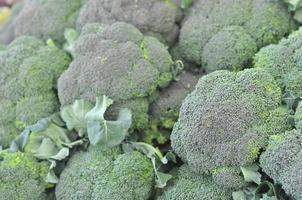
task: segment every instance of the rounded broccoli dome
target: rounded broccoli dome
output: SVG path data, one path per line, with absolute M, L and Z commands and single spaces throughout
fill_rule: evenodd
M 230 200 L 232 199 L 231 195 L 231 191 L 225 190 L 222 189 L 211 180 L 211 177 L 198 175 L 191 172 L 187 165 L 183 165 L 173 174 L 173 178 L 168 186 L 164 188 L 163 192 L 155 200 L 181 200 L 185 199 L 196 200 L 200 200 L 201 198 L 204 200 Z
M 138 128 L 145 126 L 148 119 L 148 107 L 149 103 L 147 99 L 155 91 L 157 87 L 166 87 L 172 78 L 172 71 L 171 73 L 172 60 L 165 46 L 153 37 L 145 36 L 137 29 L 132 25 L 120 22 L 109 25 L 88 24 L 84 27 L 81 35 L 75 45 L 75 57 L 69 68 L 63 73 L 58 82 L 58 88 L 59 98 L 62 105 L 70 104 L 76 99 L 85 99 L 94 102 L 96 97 L 105 95 L 113 99 L 117 104 L 113 106 L 127 107 L 132 110 L 134 118 L 134 126 Z
M 252 58 L 257 51 L 257 46 L 254 40 L 242 27 L 238 26 L 231 26 L 221 30 L 215 35 L 211 37 L 211 38 L 204 47 L 202 53 L 202 66 L 207 73 L 218 70 L 226 69 L 234 71 L 238 71 L 250 65 Z
M 45 199 L 45 188 L 47 187 L 47 183 L 44 180 L 48 171 L 49 165 L 43 162 L 39 163 L 36 159 L 25 154 L 20 152 L 16 153 L 10 153 L 6 151 L 0 151 L 0 193 L 1 191 L 0 200 L 15 199 L 42 200 Z
M 144 0 L 117 0 L 113 1 L 103 0 L 88 0 L 84 5 L 81 10 L 79 16 L 77 20 L 77 26 L 79 30 L 87 23 L 94 23 L 96 22 L 104 24 L 112 24 L 119 21 L 124 22 L 131 24 L 135 26 L 141 31 L 146 34 L 158 37 L 160 39 L 169 43 L 173 42 L 177 38 L 179 30 L 178 25 L 176 24 L 179 18 L 179 14 L 180 10 L 176 4 L 171 1 L 153 0 L 146 1 Z
M 281 90 L 272 76 L 264 70 L 258 69 L 249 69 L 236 73 L 222 70 L 214 72 L 201 78 L 196 86 L 195 90 L 184 100 L 180 110 L 179 118 L 174 127 L 171 136 L 172 148 L 189 166 L 194 171 L 200 173 L 212 173 L 222 167 L 238 167 L 251 164 L 257 160 L 259 152 L 266 144 L 267 138 L 270 134 L 274 134 L 270 125 L 274 125 L 271 113 L 281 105 Z M 287 124 L 282 123 L 278 125 L 288 127 Z M 226 187 L 232 187 L 230 184 Z M 287 119 L 287 115 L 283 116 Z M 286 128 L 280 127 L 282 130 Z
M 91 199 L 96 200 L 100 199 L 105 200 L 118 200 L 122 199 L 129 200 L 135 199 L 140 200 L 145 200 L 150 196 L 153 185 L 154 172 L 151 161 L 147 157 L 136 151 L 129 153 L 122 154 L 118 148 L 109 149 L 102 147 L 90 147 L 87 152 L 80 152 L 74 155 L 69 161 L 66 167 L 61 174 L 59 182 L 56 188 L 56 197 L 58 200 L 81 199 Z
M 275 43 L 291 31 L 294 27 L 292 18 L 282 3 L 277 1 L 263 0 L 220 0 L 214 1 L 200 0 L 196 0 L 189 10 L 180 30 L 179 42 L 176 46 L 180 58 L 189 62 L 204 66 L 207 71 L 213 71 L 219 69 L 228 69 L 248 67 L 243 65 L 248 60 L 252 59 L 256 50 L 255 43 L 258 48 L 271 43 Z M 239 26 L 243 28 L 240 30 L 232 28 L 232 26 Z
M 34 123 L 40 119 L 46 117 L 55 112 L 59 109 L 59 103 L 54 90 L 56 87 L 56 82 L 59 76 L 68 66 L 70 59 L 68 55 L 54 46 L 50 46 L 46 45 L 41 41 L 35 38 L 28 36 L 24 36 L 15 40 L 4 50 L 0 51 L 0 137 L 0 145 L 7 147 L 12 139 L 17 135 L 19 130 L 21 130 L 26 126 Z
M 278 183 L 281 184 L 286 193 L 296 199 L 302 199 L 302 178 L 300 173 L 301 169 L 302 159 L 302 131 L 299 129 L 286 132 L 280 135 L 272 135 L 268 146 L 265 152 L 261 155 L 260 159 L 260 163 L 263 171 Z

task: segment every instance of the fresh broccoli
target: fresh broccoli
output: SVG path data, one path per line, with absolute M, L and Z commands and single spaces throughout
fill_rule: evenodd
M 211 177 L 207 176 L 202 176 L 194 173 L 190 171 L 189 167 L 187 165 L 183 165 L 173 174 L 173 178 L 170 183 L 156 199 L 157 200 L 185 200 L 183 199 L 198 200 L 202 199 L 205 200 L 231 200 L 231 191 L 222 189 L 211 180 Z
M 112 113 L 122 107 L 131 109 L 133 114 L 134 127 L 143 128 L 148 123 L 148 115 L 147 115 L 149 104 L 148 97 L 155 92 L 157 87 L 166 87 L 173 77 L 171 67 L 173 63 L 171 58 L 165 46 L 153 37 L 145 36 L 137 29 L 132 25 L 121 22 L 117 22 L 111 25 L 87 24 L 82 30 L 81 34 L 76 42 L 74 52 L 74 59 L 70 66 L 61 76 L 58 81 L 58 88 L 59 98 L 62 106 L 70 104 L 76 99 L 82 99 L 94 102 L 96 97 L 104 95 L 110 96 L 116 104 L 113 105 Z
M 27 35 L 34 36 L 46 40 L 51 38 L 61 44 L 64 40 L 64 30 L 67 28 L 74 28 L 80 7 L 82 6 L 82 0 L 25 0 L 22 9 L 7 23 L 10 23 L 11 29 L 10 35 L 12 36 L 11 39 L 23 35 Z M 9 40 L 1 42 L 11 42 Z
M 44 180 L 49 168 L 48 164 L 43 162 L 39 162 L 34 158 L 25 154 L 20 152 L 16 153 L 11 153 L 5 150 L 0 151 L 0 199 L 3 200 L 41 200 L 46 199 L 45 189 L 52 185 L 47 184 Z
M 261 154 L 260 161 L 261 166 L 263 171 L 278 183 L 281 184 L 286 193 L 292 197 L 297 200 L 302 199 L 302 178 L 301 173 L 302 157 L 302 131 L 300 129 L 296 130 L 288 131 L 280 135 L 272 135 L 268 146 L 265 152 Z
M 287 34 L 295 27 L 292 19 L 286 8 L 283 4 L 277 1 L 263 0 L 218 0 L 214 1 L 202 0 L 196 0 L 193 5 L 189 8 L 188 13 L 182 25 L 180 32 L 179 41 L 175 48 L 177 49 L 176 52 L 180 52 L 181 59 L 200 65 L 208 71 L 212 71 L 218 69 L 240 69 L 246 67 L 246 62 L 251 59 L 256 50 L 255 43 L 258 48 L 271 43 L 275 43 Z M 231 28 L 227 28 L 230 26 L 241 26 L 242 30 Z
M 178 37 L 179 28 L 176 22 L 180 21 L 181 15 L 178 5 L 171 0 L 151 0 L 147 1 L 143 0 L 117 0 L 113 1 L 103 0 L 88 0 L 84 5 L 81 10 L 79 16 L 77 20 L 77 27 L 79 31 L 85 24 L 98 22 L 104 24 L 110 24 L 114 23 L 118 21 L 129 23 L 137 27 L 141 31 L 145 34 L 157 37 L 162 41 L 167 41 L 165 42 L 172 43 Z
M 154 175 L 152 163 L 149 158 L 136 151 L 129 153 L 121 153 L 121 150 L 117 147 L 111 149 L 98 145 L 96 146 L 90 146 L 87 152 L 78 152 L 70 159 L 66 167 L 62 173 L 58 184 L 56 188 L 56 198 L 59 200 L 83 199 L 84 200 L 95 200 L 99 199 L 106 200 L 130 200 L 134 199 L 139 200 L 146 200 L 150 196 L 154 182 Z
M 284 93 L 290 93 L 297 97 L 302 97 L 302 70 L 301 66 L 302 62 L 302 28 L 293 33 L 286 39 L 281 40 L 279 44 L 270 45 L 261 49 L 256 55 L 254 60 L 255 64 L 255 67 L 263 68 L 269 71 L 279 82 L 280 86 L 282 86 L 284 90 Z
M 34 123 L 40 119 L 48 116 L 59 109 L 59 103 L 54 90 L 56 87 L 56 81 L 61 73 L 67 68 L 70 61 L 69 56 L 54 46 L 45 45 L 43 42 L 30 36 L 24 36 L 15 40 L 4 50 L 0 51 L 0 145 L 7 147 L 16 134 L 26 126 Z
M 283 131 L 291 129 L 289 112 L 281 107 L 281 90 L 272 76 L 263 69 L 255 68 L 257 69 L 249 69 L 236 73 L 223 70 L 217 71 L 207 75 L 201 78 L 196 86 L 195 90 L 184 100 L 180 110 L 179 118 L 174 127 L 171 136 L 172 148 L 189 166 L 194 171 L 200 173 L 212 173 L 214 180 L 219 180 L 217 183 L 225 187 L 238 188 L 240 182 L 239 172 L 236 177 L 236 171 L 232 168 L 238 168 L 242 166 L 248 166 L 257 160 L 261 149 L 265 146 L 268 140 L 268 136 L 277 133 L 274 131 Z M 273 115 L 273 113 L 278 113 L 278 115 Z

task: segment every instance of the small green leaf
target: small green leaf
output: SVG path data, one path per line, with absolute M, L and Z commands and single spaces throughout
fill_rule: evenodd
M 181 7 L 182 9 L 186 9 L 190 7 L 190 6 L 193 2 L 195 0 L 181 0 Z
M 302 23 L 302 8 L 300 8 L 295 11 L 294 19 L 300 23 Z
M 69 148 L 63 148 L 55 155 L 50 157 L 51 159 L 58 160 L 62 160 L 68 157 L 69 155 Z
M 85 116 L 85 119 L 88 121 L 86 122 L 93 121 L 97 121 L 104 120 L 104 115 L 108 107 L 113 104 L 113 100 L 104 95 L 102 99 L 98 98 L 96 98 L 96 103 L 95 107 L 90 110 Z
M 35 140 L 36 144 L 32 144 L 32 148 L 34 146 L 40 146 L 36 149 L 31 149 L 29 150 L 32 155 L 39 159 L 47 159 L 51 157 L 52 156 L 57 154 L 59 150 L 50 138 L 43 138 L 41 143 L 39 140 Z
M 55 184 L 58 183 L 59 179 L 58 178 L 55 174 L 53 170 L 50 170 L 47 175 L 46 178 L 46 182 Z
M 240 167 L 245 181 L 248 182 L 253 182 L 259 185 L 260 183 L 261 185 L 261 175 L 258 171 L 258 169 L 253 166 L 249 167 Z
M 232 195 L 233 200 L 247 200 L 246 196 L 244 192 L 245 191 L 235 191 L 237 192 L 233 192 Z
M 71 30 L 70 28 L 65 30 L 64 35 L 66 42 L 63 47 L 64 50 L 68 52 L 73 56 L 71 57 L 75 57 L 75 44 L 79 36 L 79 34 L 76 30 L 72 29 Z
M 167 183 L 172 177 L 172 175 L 160 172 L 157 172 L 156 185 L 157 188 L 164 188 L 167 184 Z

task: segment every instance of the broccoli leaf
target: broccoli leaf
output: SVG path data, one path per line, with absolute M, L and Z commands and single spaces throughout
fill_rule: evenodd
M 247 200 L 245 193 L 242 191 L 235 191 L 237 192 L 233 192 L 232 195 L 233 200 Z
M 250 166 L 252 167 L 240 167 L 245 181 L 248 182 L 253 182 L 259 185 L 260 183 L 261 185 L 261 175 L 258 171 L 258 167 L 254 166 Z
M 80 34 L 75 30 L 73 29 L 68 28 L 70 29 L 66 29 L 64 33 L 64 36 L 66 40 L 66 42 L 63 47 L 64 50 L 68 52 L 73 56 L 71 57 L 75 57 L 75 44 Z
M 193 2 L 195 0 L 182 0 L 181 3 L 181 8 L 186 9 L 189 7 L 190 7 L 190 6 Z

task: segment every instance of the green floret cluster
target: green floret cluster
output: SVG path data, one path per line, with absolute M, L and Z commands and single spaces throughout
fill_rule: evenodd
M 0 145 L 7 147 L 12 139 L 26 126 L 35 122 L 42 118 L 46 117 L 59 109 L 59 103 L 55 93 L 56 81 L 60 75 L 68 66 L 70 59 L 68 55 L 61 50 L 54 46 L 45 44 L 41 41 L 35 38 L 28 36 L 24 36 L 15 40 L 8 46 L 4 50 L 0 51 L 0 119 Z
M 144 128 L 148 122 L 148 116 L 149 98 L 157 89 L 166 87 L 173 77 L 171 68 L 173 63 L 170 55 L 165 46 L 159 42 L 156 38 L 145 36 L 136 28 L 132 25 L 121 22 L 118 22 L 111 25 L 87 24 L 83 29 L 81 34 L 75 43 L 74 54 L 74 59 L 67 70 L 61 76 L 58 81 L 58 92 L 60 101 L 63 106 L 71 103 L 76 99 L 85 99 L 94 102 L 96 97 L 104 94 L 111 97 L 116 103 L 111 113 L 118 108 L 123 107 L 127 107 L 133 111 L 134 128 Z
M 196 0 L 190 8 L 180 30 L 179 41 L 175 48 L 180 58 L 186 61 L 200 65 L 208 72 L 221 69 L 238 70 L 249 67 L 249 64 L 258 48 L 265 46 L 269 44 L 278 42 L 281 38 L 290 33 L 295 26 L 287 9 L 281 2 L 266 0 L 220 0 L 214 1 L 200 0 Z
M 287 38 L 280 41 L 279 44 L 270 45 L 261 49 L 256 55 L 254 60 L 255 64 L 255 67 L 263 68 L 267 70 L 278 80 L 280 85 L 283 89 L 285 93 L 289 93 L 297 97 L 302 97 L 302 70 L 301 66 L 302 62 L 302 29 L 300 29 L 293 33 Z
M 219 180 L 218 184 L 220 184 L 225 187 L 238 188 L 240 181 L 233 168 L 238 168 L 241 166 L 248 166 L 256 162 L 262 148 L 264 148 L 268 140 L 269 135 L 276 134 L 276 131 L 284 131 L 291 128 L 290 122 L 286 123 L 289 118 L 288 110 L 280 108 L 281 102 L 281 90 L 276 82 L 271 75 L 264 70 L 256 68 L 257 69 L 247 69 L 237 73 L 226 71 L 216 71 L 201 78 L 192 93 L 187 96 L 182 105 L 178 121 L 174 126 L 171 137 L 172 145 L 173 150 L 182 158 L 194 172 L 204 174 L 213 174 L 214 180 Z
M 231 192 L 227 190 L 222 189 L 216 184 L 213 181 L 210 176 L 201 176 L 193 173 L 187 165 L 183 165 L 173 173 L 173 178 L 170 183 L 156 199 L 157 200 L 185 200 L 183 199 L 198 200 L 202 199 L 205 200 L 231 200 Z
M 56 198 L 59 200 L 82 199 L 87 199 L 96 200 L 100 199 L 105 200 L 118 200 L 122 199 L 127 200 L 145 200 L 150 196 L 154 182 L 154 174 L 151 162 L 146 156 L 136 151 L 129 153 L 121 153 L 121 151 L 118 147 L 110 149 L 102 146 L 91 146 L 87 152 L 78 152 L 71 158 L 61 175 L 60 180 L 56 188 Z
M 45 179 L 48 169 L 49 165 L 43 162 L 39 162 L 34 158 L 23 153 L 10 153 L 7 151 L 0 151 L 0 200 L 7 200 L 9 199 L 14 200 L 41 200 L 46 199 L 45 189 L 51 185 L 46 183 Z

